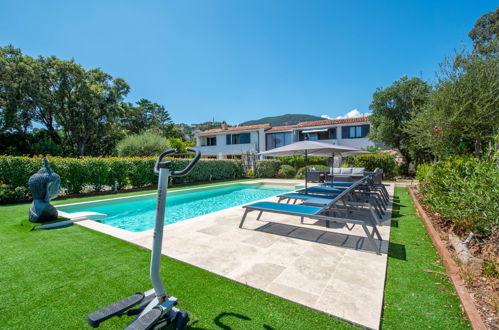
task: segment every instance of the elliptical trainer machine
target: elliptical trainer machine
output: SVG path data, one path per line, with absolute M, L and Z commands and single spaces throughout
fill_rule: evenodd
M 131 296 L 115 302 L 88 315 L 88 322 L 92 327 L 96 328 L 104 321 L 115 316 L 130 315 L 138 315 L 125 329 L 133 330 L 160 329 L 170 324 L 174 324 L 176 329 L 182 329 L 188 323 L 188 313 L 175 307 L 177 304 L 177 298 L 167 295 L 160 276 L 160 262 L 162 246 L 164 221 L 166 208 L 166 203 L 167 189 L 170 176 L 182 176 L 188 174 L 196 164 L 200 158 L 200 152 L 193 148 L 186 148 L 190 152 L 195 153 L 195 156 L 189 164 L 183 170 L 177 171 L 171 170 L 172 165 L 171 161 L 162 161 L 166 155 L 175 153 L 177 149 L 171 149 L 164 152 L 159 156 L 155 164 L 154 171 L 159 176 L 158 185 L 158 191 L 152 251 L 151 253 L 150 276 L 153 287 L 151 290 L 144 292 L 139 292 Z

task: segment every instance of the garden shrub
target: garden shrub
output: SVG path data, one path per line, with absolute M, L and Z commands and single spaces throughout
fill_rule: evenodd
M 153 186 L 157 184 L 157 177 L 154 173 L 153 169 L 156 159 L 155 157 L 124 157 L 96 158 L 91 157 L 75 158 L 49 157 L 49 161 L 52 169 L 61 176 L 61 186 L 64 190 L 61 194 L 69 194 L 80 193 L 84 191 L 100 191 L 108 189 L 138 188 L 148 186 Z M 17 157 L 13 156 L 0 156 L 0 202 L 22 200 L 29 198 L 28 178 L 38 171 L 43 165 L 42 158 Z M 186 183 L 243 177 L 244 173 L 242 162 L 238 160 L 220 160 L 202 159 L 187 176 L 171 178 L 173 183 Z M 183 169 L 191 159 L 184 159 L 170 158 L 174 169 Z
M 309 170 L 314 167 L 315 171 L 326 172 L 330 172 L 330 168 L 329 166 L 321 165 L 308 165 Z M 300 179 L 304 179 L 304 177 L 305 167 L 301 167 L 297 172 L 295 178 Z
M 499 167 L 492 161 L 483 161 L 473 158 L 450 158 L 431 164 L 420 164 L 417 169 L 417 177 L 424 202 L 428 204 L 430 211 L 439 213 L 443 219 L 453 224 L 457 233 L 464 233 L 470 231 L 482 236 L 487 236 L 499 230 L 499 211 L 498 207 L 499 185 Z
M 295 170 L 292 166 L 288 165 L 281 165 L 277 175 L 280 178 L 294 178 L 295 174 L 296 176 L 296 172 Z
M 280 160 L 282 165 L 288 165 L 292 166 L 295 170 L 297 170 L 305 166 L 304 156 L 300 155 L 294 155 L 296 156 L 291 156 L 279 157 L 279 161 Z M 309 166 L 312 165 L 322 165 L 327 166 L 329 158 L 325 157 L 323 157 L 309 156 L 307 161 L 308 161 Z
M 262 178 L 272 178 L 276 177 L 281 164 L 280 160 L 270 159 L 268 160 L 257 160 L 256 163 L 256 176 Z
M 118 156 L 125 157 L 150 157 L 155 156 L 160 154 L 164 151 L 172 148 L 168 140 L 162 136 L 158 135 L 148 132 L 138 135 L 132 135 L 127 137 L 122 140 L 117 144 L 116 149 Z
M 365 155 L 350 156 L 346 157 L 344 161 L 349 167 L 365 168 L 366 171 L 373 171 L 377 168 L 383 169 L 383 178 L 393 178 L 398 175 L 398 166 L 395 160 L 394 156 L 386 154 L 363 154 Z

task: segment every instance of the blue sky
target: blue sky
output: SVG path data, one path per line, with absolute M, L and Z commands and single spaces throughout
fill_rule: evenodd
M 135 1 L 36 1 L 0 0 L 0 46 L 12 44 L 31 56 L 52 55 L 65 59 L 73 58 L 87 69 L 98 67 L 116 77 L 123 77 L 132 86 L 128 101 L 135 101 L 143 97 L 164 105 L 171 114 L 175 122 L 197 123 L 214 119 L 235 124 L 251 119 L 288 113 L 303 113 L 336 117 L 355 109 L 366 113 L 375 88 L 386 86 L 403 75 L 418 76 L 432 82 L 441 61 L 456 49 L 471 45 L 467 34 L 478 17 L 495 9 L 497 1 L 401 1 L 332 1 L 223 0 Z

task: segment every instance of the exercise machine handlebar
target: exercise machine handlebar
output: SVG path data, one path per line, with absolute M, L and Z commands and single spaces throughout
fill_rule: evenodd
M 171 176 L 183 176 L 189 173 L 198 161 L 200 160 L 201 154 L 197 149 L 193 148 L 187 148 L 186 150 L 190 152 L 195 154 L 194 158 L 190 162 L 184 169 L 180 170 L 171 171 Z M 156 161 L 154 169 L 155 174 L 159 174 L 160 168 L 166 168 L 171 166 L 171 161 L 163 162 L 163 158 L 169 154 L 177 153 L 177 149 L 170 149 L 165 151 L 160 155 Z

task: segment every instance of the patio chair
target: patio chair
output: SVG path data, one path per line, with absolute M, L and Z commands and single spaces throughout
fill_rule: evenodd
M 390 196 L 386 188 L 383 184 L 377 184 L 376 182 L 383 172 L 381 169 L 377 169 L 372 172 L 366 172 L 367 179 L 364 184 L 358 187 L 357 190 L 364 191 L 364 193 L 372 195 L 376 199 L 385 211 L 390 200 Z M 348 187 L 348 182 L 330 182 L 324 182 L 323 186 L 317 187 L 314 189 L 312 189 L 312 193 L 315 189 L 315 192 L 320 192 L 321 187 L 337 189 L 342 189 L 339 187 Z M 331 191 L 330 189 L 323 189 L 322 193 L 327 193 Z M 334 189 L 332 192 L 334 193 Z
M 382 169 L 377 168 L 375 171 L 369 173 L 369 180 L 367 180 L 364 186 L 360 188 L 368 191 L 372 193 L 376 193 L 379 195 L 380 199 L 384 201 L 385 206 L 387 206 L 389 202 L 389 194 L 387 190 L 385 185 L 381 183 L 382 172 L 383 173 Z
M 307 194 L 302 190 L 294 192 L 278 195 L 278 201 L 279 203 L 283 202 L 296 204 L 299 200 L 303 203 L 311 199 L 315 200 L 315 204 L 319 204 L 319 202 L 324 205 L 337 197 L 341 193 L 328 191 L 325 192 L 317 190 Z M 371 208 L 371 206 L 376 213 L 376 221 L 379 225 L 384 214 L 384 205 L 377 199 L 376 195 L 372 195 L 363 191 L 353 190 L 348 200 L 343 201 L 347 204 Z
M 376 225 L 377 221 L 376 216 L 372 207 L 364 208 L 354 202 L 350 202 L 349 200 L 355 186 L 362 182 L 359 181 L 341 193 L 331 200 L 327 199 L 326 204 L 321 204 L 326 201 L 318 196 L 314 198 L 305 199 L 301 205 L 269 202 L 258 202 L 243 206 L 245 211 L 240 223 L 239 227 L 242 228 L 248 213 L 254 211 L 258 211 L 257 221 L 259 220 L 264 212 L 283 214 L 297 216 L 301 218 L 301 224 L 305 218 L 325 221 L 327 224 L 331 222 L 340 223 L 344 223 L 350 231 L 356 225 L 360 225 L 363 229 L 367 237 L 368 242 L 378 255 L 380 253 L 380 247 L 376 245 L 374 238 L 374 234 L 381 243 L 382 239 Z M 368 226 L 372 227 L 372 231 L 369 231 Z M 361 217 L 354 217 L 354 215 L 360 215 Z M 354 225 L 348 228 L 348 224 Z

